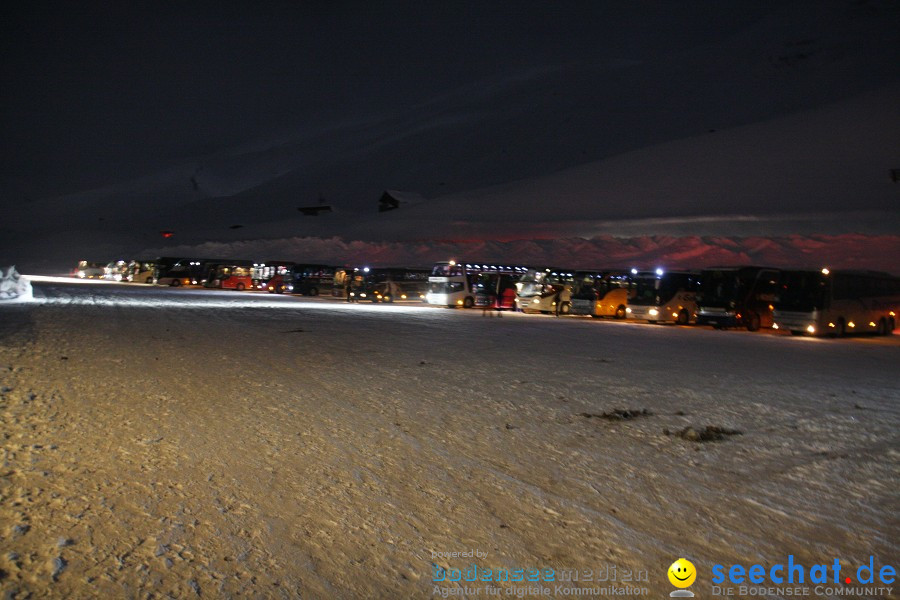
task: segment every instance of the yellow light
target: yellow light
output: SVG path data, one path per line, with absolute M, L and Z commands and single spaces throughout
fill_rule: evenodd
M 450 266 L 455 266 L 457 264 L 455 260 L 450 260 L 449 263 Z
M 875 323 L 870 321 L 869 326 L 871 327 L 875 327 L 876 325 Z
M 780 329 L 778 324 L 777 323 L 773 323 L 772 328 L 776 330 Z
M 848 327 L 853 328 L 855 327 L 855 323 L 851 321 L 849 322 L 848 323 Z
M 889 314 L 889 316 L 893 317 L 896 316 L 894 311 L 890 311 Z
M 833 322 L 829 322 L 828 325 L 828 327 L 832 328 L 836 327 L 835 326 Z
M 676 318 L 678 317 L 678 313 L 674 313 L 673 311 L 672 315 L 675 319 Z
M 830 272 L 828 268 L 824 268 L 821 270 L 822 274 L 826 275 L 830 274 Z
M 403 294 L 401 295 L 401 299 L 406 299 L 407 297 L 407 295 Z
M 630 307 L 626 307 L 626 313 L 632 313 L 632 309 Z
M 463 300 L 457 300 L 456 303 L 457 305 L 461 305 L 463 304 Z
M 810 333 L 815 333 L 815 328 L 812 324 L 807 327 L 807 331 Z
M 650 309 L 649 311 L 649 315 L 652 316 L 657 316 L 659 313 L 657 309 Z
M 770 311 L 775 309 L 774 308 L 774 307 L 771 303 L 769 306 L 768 304 L 768 308 Z

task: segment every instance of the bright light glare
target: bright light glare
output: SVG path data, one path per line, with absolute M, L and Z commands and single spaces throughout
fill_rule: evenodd
M 42 276 L 38 275 L 25 275 L 21 275 L 32 281 L 55 283 L 93 284 L 109 284 L 116 285 L 118 282 L 102 279 L 92 279 L 88 278 L 82 279 L 71 277 Z M 130 287 L 136 284 L 129 284 Z
M 144 296 L 107 294 L 101 295 L 93 295 L 89 294 L 63 297 L 36 297 L 28 301 L 32 303 L 51 305 L 79 305 L 145 308 L 225 309 L 244 310 L 249 307 L 256 308 L 290 310 L 324 310 L 379 313 L 390 312 L 409 314 L 423 314 L 419 311 L 435 311 L 430 307 L 421 303 L 399 304 L 362 304 L 320 299 L 308 299 L 289 296 L 281 296 L 237 295 L 230 291 L 205 290 L 201 291 L 184 290 L 176 292 L 162 291 L 160 294 L 148 294 Z M 115 282 L 99 280 L 86 281 L 67 277 L 23 276 L 30 280 L 53 283 L 64 283 L 106 285 L 116 285 Z M 129 288 L 137 284 L 128 284 Z

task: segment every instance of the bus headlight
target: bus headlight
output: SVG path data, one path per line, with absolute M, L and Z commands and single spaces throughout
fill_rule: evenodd
M 649 310 L 648 313 L 651 316 L 658 316 L 659 312 L 657 309 L 653 308 Z
M 406 299 L 407 297 L 407 295 L 406 294 L 402 294 L 401 297 L 401 299 Z
M 778 330 L 779 329 L 779 325 L 777 323 L 773 323 L 772 327 L 774 330 Z
M 363 298 L 367 297 L 367 294 L 366 293 L 362 293 L 361 292 L 360 297 Z
M 630 314 L 631 312 L 632 314 L 632 309 L 630 307 L 626 307 L 626 313 Z
M 534 298 L 532 301 L 533 304 L 538 304 L 540 303 L 540 299 L 538 298 Z
M 814 325 L 809 325 L 806 329 L 809 333 L 813 334 L 815 333 L 815 329 Z

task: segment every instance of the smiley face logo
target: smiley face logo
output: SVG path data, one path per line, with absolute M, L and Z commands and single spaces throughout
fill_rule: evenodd
M 669 568 L 667 573 L 670 583 L 677 588 L 686 588 L 693 584 L 696 578 L 697 573 L 696 569 L 692 563 L 684 558 L 678 558 Z

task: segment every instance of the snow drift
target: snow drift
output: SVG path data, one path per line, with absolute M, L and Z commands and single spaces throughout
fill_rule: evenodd
M 32 297 L 32 288 L 30 283 L 27 278 L 23 277 L 16 271 L 15 266 L 12 266 L 7 269 L 5 275 L 0 268 L 0 301 L 25 300 L 30 300 Z

